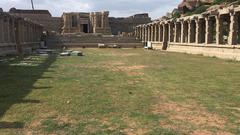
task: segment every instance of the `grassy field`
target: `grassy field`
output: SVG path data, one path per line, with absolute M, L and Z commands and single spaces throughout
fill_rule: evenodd
M 118 135 L 179 135 L 184 134 L 201 135 L 223 135 L 240 134 L 240 62 L 205 57 L 198 55 L 193 55 L 155 51 L 148 51 L 140 49 L 83 49 L 85 56 L 81 57 L 37 56 L 33 56 L 21 58 L 8 58 L 0 62 L 0 134 L 6 135 L 33 134 L 58 134 L 105 135 L 109 134 Z

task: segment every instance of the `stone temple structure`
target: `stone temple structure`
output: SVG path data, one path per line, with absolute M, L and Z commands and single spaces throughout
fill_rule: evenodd
M 196 54 L 201 54 L 209 56 L 213 56 L 223 58 L 227 58 L 231 59 L 240 60 L 240 5 L 233 5 L 232 6 L 226 7 L 222 9 L 217 9 L 208 11 L 201 14 L 194 15 L 180 18 L 176 19 L 172 19 L 159 21 L 137 26 L 135 32 L 136 37 L 142 40 L 146 44 L 154 49 L 159 49 L 177 52 L 180 52 Z
M 81 12 L 63 13 L 62 19 L 63 18 L 64 25 L 62 28 L 62 33 L 100 33 L 108 35 L 112 34 L 111 33 L 111 29 L 109 25 L 109 13 L 108 11 L 105 11 L 101 12 L 97 12 L 85 13 Z
M 44 28 L 44 30 L 49 32 L 50 33 L 101 33 L 105 35 L 116 35 L 124 33 L 128 33 L 133 32 L 135 27 L 138 25 L 147 23 L 151 22 L 151 18 L 149 17 L 147 13 L 139 14 L 134 15 L 129 17 L 123 17 L 117 18 L 113 17 L 109 17 L 109 13 L 108 11 L 98 12 L 84 13 L 86 12 L 73 12 L 65 13 L 60 17 L 53 17 L 49 11 L 47 10 L 33 10 L 21 9 L 11 8 L 8 13 L 12 15 L 17 16 L 23 18 L 27 18 L 36 23 L 41 24 Z

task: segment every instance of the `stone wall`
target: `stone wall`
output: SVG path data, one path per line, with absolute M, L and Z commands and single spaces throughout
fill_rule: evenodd
M 145 24 L 151 22 L 151 18 L 147 15 L 149 14 L 138 14 L 125 18 L 118 18 L 110 17 L 109 20 L 110 25 L 112 32 L 113 35 L 117 35 L 123 33 L 123 32 L 128 33 L 133 32 L 136 26 L 140 25 L 141 24 Z
M 239 51 L 240 47 L 240 6 L 238 5 L 236 6 L 226 7 L 226 8 L 209 11 L 202 14 L 185 17 L 180 18 L 175 20 L 173 19 L 161 21 L 157 21 L 150 23 L 142 25 L 137 26 L 135 30 L 135 36 L 140 39 L 144 42 L 150 42 L 153 44 L 153 48 L 160 48 L 164 50 L 180 52 L 195 53 L 223 58 L 228 58 L 240 60 Z
M 108 46 L 118 45 L 119 46 L 123 48 L 142 48 L 143 46 L 143 42 L 142 44 L 141 40 L 138 40 L 134 37 L 115 36 L 111 35 L 93 34 L 79 34 L 81 35 L 75 34 L 64 34 L 62 35 L 58 35 L 50 36 L 47 41 L 48 47 L 53 48 L 62 48 L 60 47 L 65 46 L 68 48 L 74 47 L 77 48 L 81 47 L 92 48 L 97 48 L 98 46 L 98 44 L 104 44 Z
M 29 20 L 14 16 L 4 12 L 1 12 L 0 15 L 0 55 L 3 55 L 11 53 L 21 53 L 23 52 L 25 48 L 31 48 L 39 46 L 41 36 L 43 28 L 42 26 L 33 22 Z
M 61 32 L 62 24 L 63 26 L 63 21 L 61 17 L 52 17 L 51 13 L 47 10 L 23 10 L 12 8 L 9 11 L 10 14 L 13 15 L 23 18 L 27 18 L 33 21 L 34 22 L 39 24 L 43 26 L 45 31 L 52 32 L 57 32 L 57 33 Z

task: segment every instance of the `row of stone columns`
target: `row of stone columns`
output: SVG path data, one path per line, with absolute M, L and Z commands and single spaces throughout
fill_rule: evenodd
M 240 17 L 240 13 L 235 11 L 229 13 L 210 15 L 200 15 L 182 18 L 175 20 L 160 21 L 142 25 L 136 27 L 135 36 L 140 39 L 144 42 L 169 42 L 186 44 L 212 44 L 223 45 L 221 44 L 237 45 L 239 40 L 238 36 L 240 31 L 239 29 L 240 21 L 239 23 Z
M 21 18 L 17 18 L 8 14 L 4 13 L 0 13 L 0 43 L 16 43 L 17 38 L 18 39 L 20 43 L 37 42 L 39 42 L 42 34 L 43 28 L 43 27 L 39 25 L 29 21 L 25 20 Z

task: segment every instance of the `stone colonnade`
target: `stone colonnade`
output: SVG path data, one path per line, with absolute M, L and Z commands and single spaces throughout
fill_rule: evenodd
M 10 15 L 7 13 L 2 12 L 1 14 L 0 12 L 0 50 L 2 47 L 11 46 L 15 46 L 15 49 L 21 49 L 19 48 L 27 44 L 35 43 L 39 43 L 41 39 L 42 31 L 43 33 L 43 28 L 41 25 L 37 24 L 34 23 L 29 20 L 25 19 Z
M 240 44 L 240 6 L 232 6 L 227 8 L 221 9 L 214 11 L 210 11 L 199 15 L 195 15 L 181 18 L 161 21 L 157 21 L 147 24 L 137 26 L 135 30 L 135 36 L 140 39 L 144 42 L 157 42 L 170 44 L 171 43 L 181 44 L 188 45 L 217 45 L 215 46 L 224 45 L 230 45 L 228 46 Z

